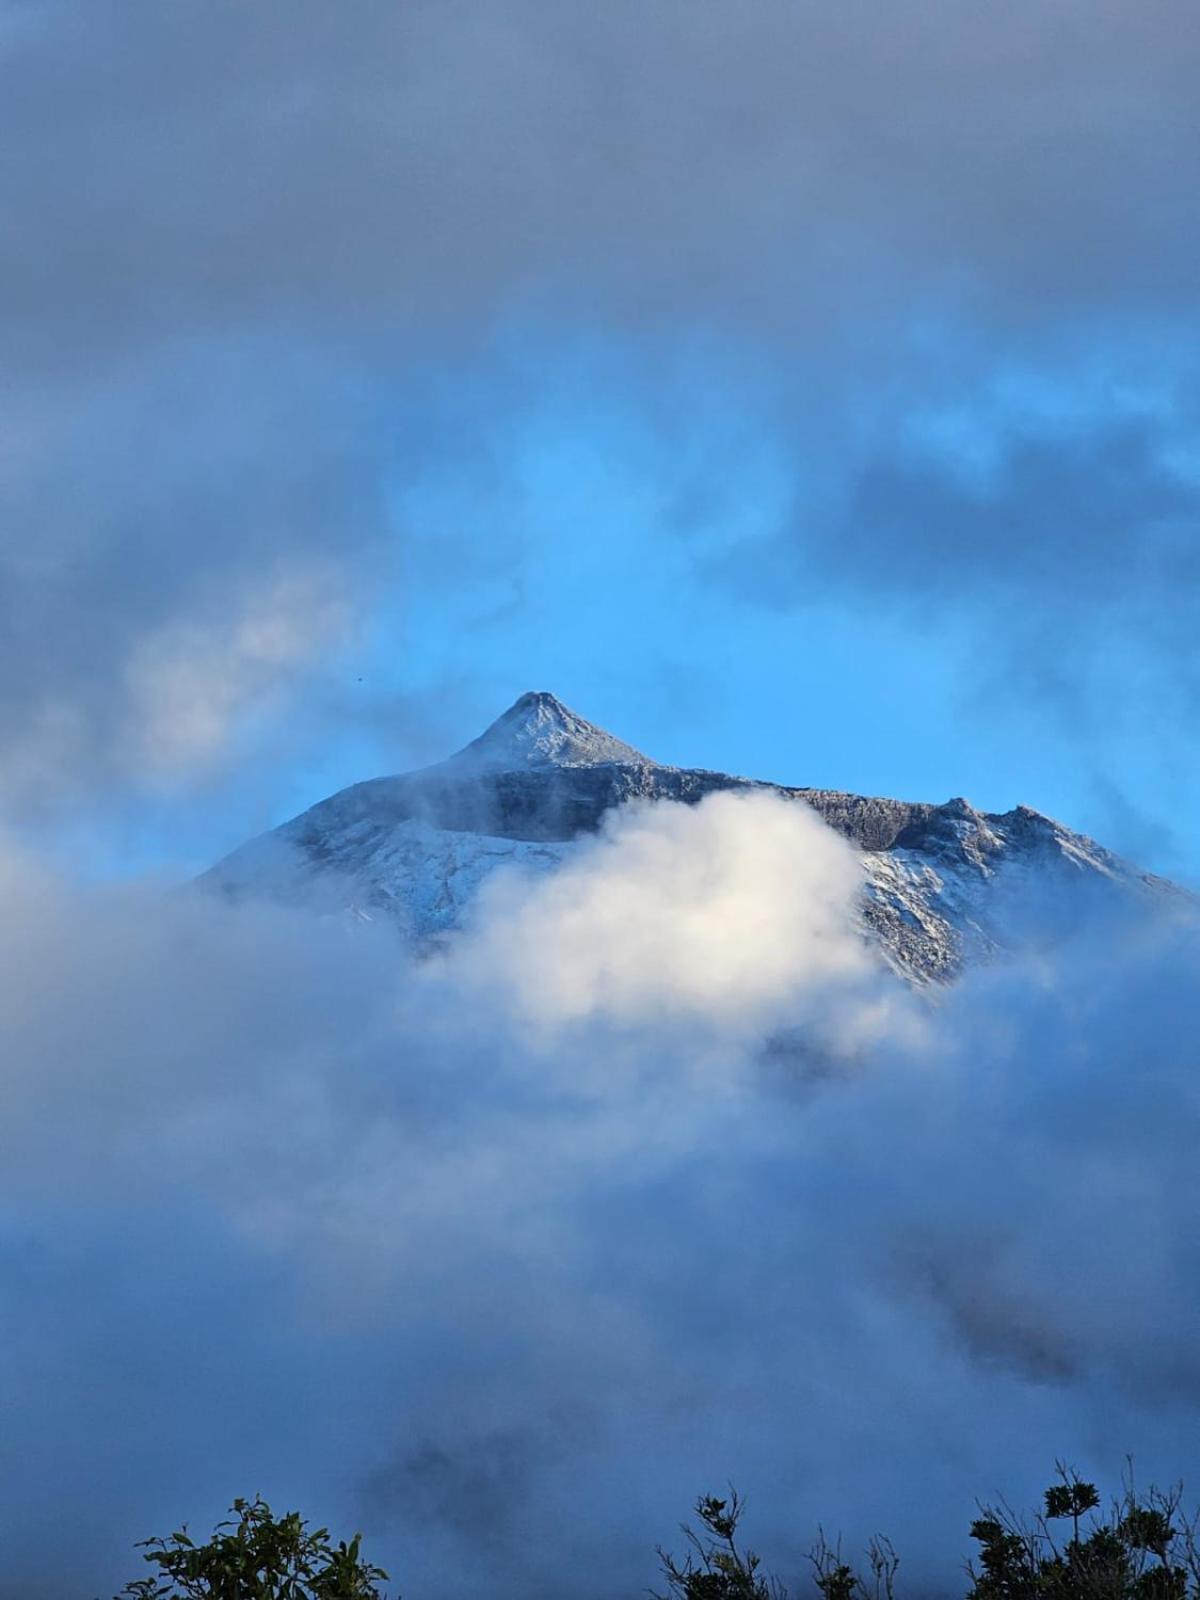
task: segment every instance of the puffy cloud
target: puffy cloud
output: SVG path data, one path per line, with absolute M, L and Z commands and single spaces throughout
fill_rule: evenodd
M 716 794 L 696 806 L 658 805 L 623 807 L 553 875 L 524 880 L 517 873 L 497 874 L 483 886 L 478 914 L 482 927 L 473 941 L 450 958 L 455 970 L 467 969 L 474 982 L 493 976 L 531 1022 L 546 1026 L 599 1018 L 615 1023 L 694 1022 L 737 1029 L 791 1017 L 818 995 L 831 1007 L 846 1005 L 846 989 L 878 975 L 852 917 L 862 874 L 852 849 L 807 810 L 767 796 Z

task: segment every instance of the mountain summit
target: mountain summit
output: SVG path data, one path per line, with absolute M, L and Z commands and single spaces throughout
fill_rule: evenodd
M 694 804 L 716 791 L 763 792 L 810 808 L 855 848 L 864 874 L 859 916 L 864 937 L 896 972 L 915 985 L 950 980 L 969 962 L 987 959 L 1014 945 L 1013 904 L 1049 889 L 1124 897 L 1161 894 L 1170 888 L 1131 867 L 1089 839 L 1022 805 L 1002 814 L 980 813 L 960 797 L 938 805 L 775 784 L 701 769 L 662 766 L 572 711 L 548 691 L 525 693 L 478 738 L 443 762 L 419 771 L 355 784 L 232 853 L 200 881 L 232 898 L 267 897 L 394 923 L 419 947 L 443 939 L 461 924 L 482 881 L 501 864 L 553 872 L 613 808 L 629 801 Z
M 450 760 L 480 770 L 519 770 L 523 768 L 574 767 L 616 762 L 637 765 L 654 765 L 644 755 L 573 712 L 548 691 L 526 692 L 479 737 Z

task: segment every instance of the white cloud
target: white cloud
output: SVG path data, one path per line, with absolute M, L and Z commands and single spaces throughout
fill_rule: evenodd
M 554 875 L 523 878 L 516 872 L 493 875 L 482 890 L 474 938 L 452 956 L 453 967 L 478 982 L 492 978 L 511 994 L 520 1012 L 534 1024 L 545 1026 L 601 1019 L 623 1024 L 692 1021 L 742 1029 L 791 1018 L 819 993 L 826 1005 L 845 1004 L 844 987 L 865 982 L 878 971 L 853 918 L 862 873 L 853 850 L 806 808 L 766 795 L 717 794 L 694 806 L 667 804 L 624 807 Z

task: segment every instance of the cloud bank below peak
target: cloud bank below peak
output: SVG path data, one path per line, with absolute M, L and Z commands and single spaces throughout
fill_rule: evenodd
M 932 1012 L 879 992 L 850 951 L 842 850 L 767 799 L 630 813 L 576 868 L 570 902 L 516 877 L 435 965 L 413 968 L 381 931 L 193 896 L 79 888 L 6 851 L 0 1029 L 5 1259 L 14 1329 L 2 1386 L 13 1467 L 3 1485 L 14 1515 L 5 1568 L 23 1594 L 120 1583 L 134 1538 L 187 1517 L 200 1526 L 246 1488 L 357 1526 L 408 1590 L 521 1595 L 551 1587 L 583 1598 L 650 1580 L 654 1550 L 699 1490 L 732 1477 L 754 1497 L 757 1541 L 784 1571 L 797 1564 L 816 1520 L 856 1537 L 886 1526 L 927 1593 L 958 1578 L 936 1564 L 971 1492 L 1031 1493 L 1057 1453 L 1101 1473 L 1132 1449 L 1166 1475 L 1194 1473 L 1194 1099 L 1190 1085 L 1197 951 L 1188 927 L 1111 927 L 1053 958 L 971 979 Z M 74 1513 L 48 1572 L 40 1516 L 67 1498 Z M 767 1048 L 788 1016 L 820 1047 L 821 1072 L 803 1052 Z M 769 843 L 789 871 L 755 870 Z M 237 1305 L 214 1335 L 212 1307 Z

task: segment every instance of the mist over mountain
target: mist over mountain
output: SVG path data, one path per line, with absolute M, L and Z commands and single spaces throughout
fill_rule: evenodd
M 1077 919 L 1096 915 L 1106 902 L 1171 896 L 1171 886 L 1130 866 L 1102 846 L 1023 805 L 1001 814 L 980 813 L 961 797 L 935 804 L 791 787 L 704 770 L 661 765 L 576 714 L 549 692 L 525 693 L 478 738 L 440 764 L 406 775 L 365 781 L 332 796 L 225 858 L 201 880 L 231 897 L 261 896 L 390 920 L 419 947 L 465 923 L 482 882 L 502 865 L 532 872 L 554 871 L 619 805 L 671 802 L 694 805 L 715 794 L 770 796 L 806 806 L 854 849 L 864 878 L 857 912 L 865 939 L 893 970 L 915 984 L 950 980 L 971 960 L 989 959 L 1043 934 L 1046 900 L 1072 896 Z

